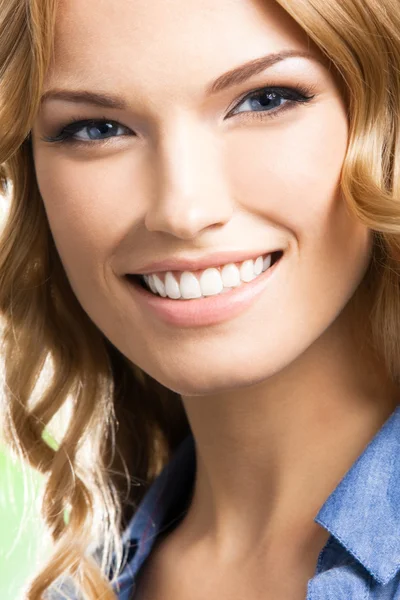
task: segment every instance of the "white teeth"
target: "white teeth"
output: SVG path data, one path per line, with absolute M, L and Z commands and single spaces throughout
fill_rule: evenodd
M 254 264 L 254 271 L 256 275 L 260 275 L 263 270 L 263 257 L 261 256 L 259 256 L 256 260 Z M 269 255 L 270 263 L 271 261 L 271 255 Z
M 154 278 L 145 275 L 143 276 L 145 281 L 150 288 L 152 292 L 156 294 L 158 291 L 156 286 L 154 282 Z
M 271 264 L 271 254 L 269 254 L 263 261 L 263 271 L 267 270 Z
M 201 291 L 203 296 L 207 296 L 214 295 L 220 293 L 223 289 L 223 284 L 219 270 L 215 268 L 207 268 L 202 274 L 200 278 L 200 283 Z
M 181 293 L 179 285 L 172 273 L 168 271 L 166 274 L 165 279 L 165 290 L 167 294 L 168 297 L 172 299 L 178 299 L 181 297 Z
M 221 275 L 222 280 L 224 287 L 236 287 L 241 284 L 240 273 L 239 269 L 237 268 L 235 264 L 227 264 L 222 268 Z
M 187 272 L 187 271 L 182 273 L 180 280 L 180 287 L 183 299 L 200 298 L 202 295 L 199 281 L 191 272 Z
M 155 274 L 143 277 L 146 283 L 153 293 L 173 299 L 191 299 L 214 295 L 227 292 L 232 288 L 238 287 L 243 284 L 251 281 L 271 266 L 271 253 L 264 258 L 260 255 L 254 262 L 252 259 L 246 260 L 238 267 L 233 263 L 225 265 L 220 270 L 217 268 L 209 268 L 204 270 L 199 279 L 191 272 L 185 271 L 181 274 L 179 284 L 171 271 L 165 273 L 165 283 Z
M 164 284 L 161 280 L 157 275 L 152 275 L 148 277 L 150 278 L 148 279 L 153 279 L 157 292 L 163 297 L 166 297 L 167 295 Z
M 254 279 L 257 275 L 254 272 L 254 260 L 250 259 L 243 262 L 240 268 L 240 274 L 241 280 L 245 282 L 249 282 Z

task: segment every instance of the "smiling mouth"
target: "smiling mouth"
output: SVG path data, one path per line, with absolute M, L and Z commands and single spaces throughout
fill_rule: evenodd
M 127 274 L 126 276 L 131 282 L 136 284 L 149 293 L 156 296 L 161 297 L 158 293 L 154 293 L 149 286 L 144 278 L 142 274 Z M 266 270 L 269 270 L 276 263 L 281 259 L 284 253 L 282 250 L 271 252 L 271 261 L 269 265 Z M 247 284 L 247 280 L 242 280 L 238 285 L 232 286 L 223 287 L 222 293 L 224 294 L 234 290 Z M 198 299 L 198 297 L 194 298 L 181 298 L 179 299 L 186 300 Z M 261 273 L 253 279 L 256 279 L 265 272 L 264 268 Z M 202 297 L 208 297 L 206 296 L 199 296 Z

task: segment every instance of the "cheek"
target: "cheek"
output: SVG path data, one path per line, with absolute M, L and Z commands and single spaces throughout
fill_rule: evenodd
M 84 287 L 87 279 L 94 279 L 103 273 L 104 264 L 108 261 L 128 229 L 135 226 L 135 217 L 140 217 L 134 209 L 136 198 L 135 187 L 129 179 L 133 171 L 128 166 L 129 159 L 113 156 L 105 156 L 92 160 L 74 160 L 65 156 L 55 156 L 56 152 L 44 151 L 37 152 L 35 159 L 36 176 L 53 236 L 64 267 L 72 284 L 81 280 Z
M 368 265 L 371 246 L 370 232 L 350 214 L 340 189 L 340 177 L 348 141 L 348 124 L 345 110 L 339 100 L 331 99 L 316 104 L 297 108 L 279 120 L 268 122 L 264 128 L 258 124 L 253 128 L 239 129 L 232 134 L 229 147 L 225 153 L 227 160 L 225 164 L 237 202 L 247 210 L 263 219 L 270 235 L 271 227 L 276 227 L 290 243 L 292 252 L 290 275 L 286 289 L 290 291 L 288 306 L 297 298 L 301 302 L 308 301 L 314 306 L 329 299 L 326 307 L 328 311 L 349 299 L 358 285 Z
M 144 207 L 139 205 L 148 195 L 146 191 L 148 185 L 145 169 L 134 163 L 137 154 L 127 152 L 108 156 L 103 152 L 101 157 L 89 160 L 75 159 L 42 149 L 34 156 L 37 181 L 57 250 L 71 286 L 79 302 L 90 318 L 108 338 L 114 340 L 118 330 L 118 340 L 126 336 L 126 321 L 121 315 L 119 288 L 115 285 L 117 276 L 111 267 L 114 254 L 125 244 L 125 257 L 134 246 L 132 239 L 145 214 Z M 140 317 L 133 308 L 132 319 L 140 331 Z
M 326 221 L 337 196 L 340 174 L 347 147 L 348 131 L 347 119 L 340 102 L 336 100 L 325 100 L 319 104 L 297 107 L 288 113 L 270 122 L 266 121 L 265 127 L 259 124 L 252 127 L 240 129 L 232 135 L 225 153 L 230 180 L 239 202 L 245 202 L 246 206 L 265 216 L 269 220 L 286 228 L 297 236 L 301 236 L 305 228 L 319 228 L 322 221 Z

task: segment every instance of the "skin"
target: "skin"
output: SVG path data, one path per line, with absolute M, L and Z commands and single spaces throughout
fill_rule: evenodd
M 198 467 L 193 500 L 184 520 L 154 551 L 147 572 L 158 573 L 147 586 L 148 597 L 185 598 L 264 597 L 304 597 L 306 580 L 313 575 L 318 555 L 329 534 L 312 521 L 322 504 L 395 407 L 397 391 L 379 361 L 364 343 L 356 317 L 364 319 L 354 300 L 368 310 L 362 282 L 371 257 L 371 233 L 350 215 L 339 190 L 339 180 L 348 140 L 347 112 L 336 73 L 294 21 L 275 2 L 248 0 L 172 0 L 165 2 L 114 0 L 64 0 L 59 9 L 54 61 L 43 91 L 58 88 L 120 94 L 128 105 L 122 110 L 52 99 L 44 102 L 31 133 L 37 180 L 56 245 L 76 296 L 91 319 L 130 360 L 167 387 L 181 394 L 196 441 Z M 179 328 L 163 323 L 141 308 L 122 277 L 151 261 L 176 256 L 202 256 L 218 250 L 257 250 L 273 246 L 285 249 L 284 258 L 263 295 L 235 319 L 207 327 Z M 314 99 L 270 119 L 252 119 L 249 104 L 242 105 L 243 114 L 226 117 L 247 92 L 269 86 L 294 86 L 298 83 L 314 86 Z M 113 119 L 131 132 L 112 139 L 112 144 L 81 147 L 44 142 L 43 135 L 54 135 L 69 121 L 84 119 Z M 246 61 L 284 49 L 313 52 L 314 59 L 294 58 L 283 61 L 247 81 L 209 97 L 205 88 L 220 75 Z

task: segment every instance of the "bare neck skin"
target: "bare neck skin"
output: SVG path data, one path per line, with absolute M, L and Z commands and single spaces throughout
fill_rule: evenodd
M 202 542 L 206 554 L 222 561 L 242 563 L 244 557 L 256 555 L 259 549 L 266 561 L 270 549 L 274 556 L 282 554 L 287 559 L 294 559 L 306 549 L 327 539 L 329 534 L 313 521 L 321 506 L 368 443 L 393 411 L 398 402 L 399 390 L 389 379 L 381 363 L 352 331 L 349 325 L 352 307 L 351 301 L 331 328 L 296 361 L 285 370 L 253 387 L 202 398 L 185 396 L 184 403 L 195 439 L 198 465 L 193 500 L 183 524 L 185 535 Z

